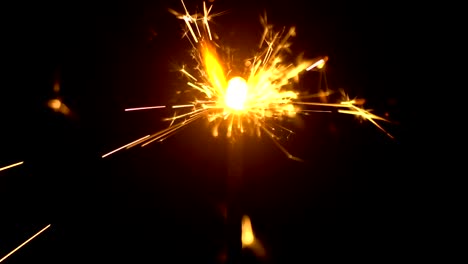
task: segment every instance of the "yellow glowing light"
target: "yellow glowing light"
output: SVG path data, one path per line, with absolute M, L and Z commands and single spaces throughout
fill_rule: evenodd
M 243 247 L 249 246 L 252 245 L 255 240 L 255 236 L 254 236 L 251 224 L 250 218 L 247 216 L 243 216 L 242 223 L 242 228 L 241 239 Z
M 219 62 L 213 48 L 210 48 L 208 45 L 202 48 L 202 55 L 204 59 L 206 73 L 208 77 L 208 80 L 212 87 L 211 89 L 215 89 L 218 93 L 222 93 L 226 86 L 226 81 L 223 68 Z
M 237 110 L 243 110 L 247 98 L 248 88 L 247 82 L 241 77 L 234 77 L 228 82 L 228 86 L 226 92 L 225 98 L 225 102 L 226 106 L 232 109 Z
M 212 136 L 218 136 L 222 127 L 226 128 L 226 136 L 230 137 L 248 131 L 259 136 L 263 134 L 270 138 L 288 158 L 300 160 L 289 153 L 279 142 L 283 137 L 280 133 L 289 135 L 294 132 L 276 122 L 288 118 L 293 118 L 299 113 L 306 114 L 310 112 L 332 112 L 322 108 L 337 108 L 339 113 L 354 115 L 369 121 L 392 138 L 377 121 L 388 121 L 370 113 L 359 104 L 357 100 L 350 100 L 346 97 L 341 102 L 329 103 L 326 99 L 331 93 L 318 92 L 317 95 L 302 95 L 294 90 L 293 84 L 298 81 L 301 74 L 314 70 L 323 73 L 328 56 L 307 60 L 299 60 L 295 63 L 291 63 L 291 44 L 290 39 L 296 35 L 295 27 L 291 27 L 289 30 L 275 31 L 272 25 L 268 24 L 266 16 L 261 19 L 264 30 L 260 40 L 260 51 L 244 61 L 245 71 L 241 74 L 245 79 L 238 77 L 229 78 L 232 70 L 232 56 L 222 51 L 229 50 L 215 42 L 220 37 L 213 31 L 208 22 L 218 14 L 211 14 L 212 6 L 208 7 L 204 1 L 202 14 L 190 14 L 182 0 L 183 13 L 171 10 L 174 15 L 183 20 L 186 27 L 184 36 L 188 38 L 193 47 L 192 57 L 197 64 L 194 71 L 183 67 L 179 70 L 187 79 L 187 92 L 193 93 L 194 100 L 171 106 L 154 106 L 130 108 L 125 111 L 162 108 L 170 108 L 174 110 L 174 117 L 164 119 L 171 122 L 168 128 L 136 141 L 137 143 L 124 146 L 103 156 L 107 156 L 121 149 L 132 147 L 140 143 L 145 146 L 154 141 L 162 141 L 190 123 L 203 117 L 207 119 L 212 127 Z M 319 102 L 310 101 L 311 98 L 318 98 Z M 317 107 L 321 109 L 305 109 L 305 107 Z M 325 91 L 329 90 L 325 81 Z
M 50 101 L 49 99 L 48 106 L 51 108 L 56 111 L 58 111 L 62 105 L 61 101 L 58 99 L 51 99 Z

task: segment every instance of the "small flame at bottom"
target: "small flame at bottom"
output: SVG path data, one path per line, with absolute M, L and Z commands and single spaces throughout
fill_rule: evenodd
M 247 216 L 243 216 L 242 223 L 242 233 L 241 238 L 242 242 L 242 246 L 245 247 L 252 245 L 255 240 L 255 236 L 254 236 L 251 224 L 250 218 Z

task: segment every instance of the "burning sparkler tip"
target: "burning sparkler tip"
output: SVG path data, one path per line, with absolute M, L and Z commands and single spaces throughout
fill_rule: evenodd
M 24 162 L 25 161 L 22 161 L 9 165 L 2 167 L 0 167 L 0 171 L 6 170 L 12 168 L 23 164 Z

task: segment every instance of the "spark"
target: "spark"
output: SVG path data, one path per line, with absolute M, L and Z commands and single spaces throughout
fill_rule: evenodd
M 23 161 L 15 163 L 14 164 L 8 165 L 4 167 L 1 167 L 0 170 L 1 171 L 9 169 L 23 164 L 25 162 Z
M 244 109 L 244 105 L 247 97 L 248 90 L 248 86 L 246 82 L 243 78 L 239 77 L 234 77 L 228 82 L 228 86 L 226 91 L 225 102 L 226 106 L 234 110 L 242 110 Z
M 58 95 L 58 94 L 60 91 L 61 90 L 59 81 L 57 80 L 56 80 L 53 87 L 53 90 L 56 95 L 56 97 L 52 99 L 48 100 L 47 105 L 49 108 L 58 113 L 60 113 L 66 116 L 71 114 L 71 110 L 68 107 Z
M 51 224 L 48 225 L 39 231 L 35 234 L 20 245 L 14 249 L 9 253 L 2 258 L 0 259 L 0 263 L 2 262 L 22 247 L 28 243 L 40 234 L 51 226 Z
M 254 234 L 250 218 L 246 215 L 244 215 L 242 219 L 241 226 L 241 238 L 242 248 L 249 248 L 258 258 L 262 258 L 266 256 L 266 252 L 261 242 Z
M 175 105 L 171 107 L 175 109 L 176 108 L 181 108 L 192 107 L 195 105 L 191 104 L 187 104 L 183 105 Z
M 228 137 L 236 136 L 251 130 L 257 135 L 265 134 L 288 158 L 299 161 L 300 159 L 292 155 L 281 143 L 279 132 L 286 132 L 290 136 L 293 132 L 285 127 L 280 125 L 280 121 L 290 118 L 294 118 L 299 113 L 321 112 L 326 113 L 333 112 L 322 108 L 336 108 L 338 113 L 350 114 L 370 122 L 389 136 L 393 138 L 377 121 L 389 121 L 363 108 L 363 101 L 351 100 L 345 96 L 341 102 L 328 103 L 326 99 L 331 94 L 327 88 L 315 96 L 303 95 L 293 89 L 294 81 L 297 81 L 301 74 L 312 71 L 320 71 L 321 77 L 324 72 L 324 67 L 328 60 L 328 56 L 312 59 L 300 60 L 296 63 L 291 63 L 290 55 L 291 39 L 297 34 L 294 27 L 277 31 L 267 21 L 266 15 L 259 19 L 264 29 L 260 39 L 260 50 L 249 59 L 245 60 L 245 71 L 234 74 L 231 68 L 232 60 L 232 54 L 224 52 L 229 49 L 220 45 L 213 40 L 213 28 L 208 25 L 214 15 L 210 15 L 213 5 L 208 7 L 204 1 L 202 14 L 190 14 L 183 0 L 181 0 L 184 12 L 180 13 L 172 9 L 168 10 L 178 18 L 184 20 L 186 29 L 184 36 L 188 39 L 193 49 L 191 54 L 197 65 L 192 72 L 184 67 L 179 70 L 189 79 L 186 92 L 191 93 L 195 99 L 184 104 L 172 106 L 160 106 L 129 108 L 128 111 L 162 108 L 181 109 L 173 117 L 164 119 L 171 122 L 168 128 L 149 136 L 140 139 L 129 147 L 141 144 L 145 146 L 154 141 L 162 141 L 187 125 L 203 117 L 207 119 L 212 127 L 212 136 L 219 136 L 222 128 Z M 103 156 L 104 157 L 130 146 L 126 145 Z M 320 102 L 309 101 L 314 98 L 319 98 Z M 317 106 L 322 109 L 309 109 Z
M 210 6 L 208 10 L 207 10 L 205 1 L 204 3 L 203 1 L 204 14 L 203 19 L 203 23 L 207 30 L 209 37 L 210 40 L 212 40 L 211 30 L 210 29 L 208 21 L 209 21 L 209 14 L 211 10 L 212 6 Z
M 183 67 L 180 71 L 195 81 L 197 81 L 197 80 L 194 76 L 189 73 L 188 73 Z

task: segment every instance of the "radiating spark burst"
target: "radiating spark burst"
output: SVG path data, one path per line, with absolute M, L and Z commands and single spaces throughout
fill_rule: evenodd
M 184 13 L 170 10 L 178 18 L 185 21 L 185 34 L 193 48 L 192 56 L 198 65 L 194 72 L 190 72 L 184 67 L 179 71 L 188 78 L 187 85 L 195 95 L 195 100 L 184 105 L 139 107 L 126 109 L 128 111 L 163 108 L 185 108 L 191 110 L 181 113 L 174 113 L 173 117 L 164 119 L 171 122 L 169 127 L 152 135 L 139 140 L 134 144 L 128 144 L 102 156 L 105 157 L 119 150 L 141 144 L 145 146 L 154 141 L 162 141 L 190 123 L 203 117 L 208 119 L 212 127 L 213 136 L 218 136 L 221 130 L 225 130 L 228 137 L 249 131 L 259 136 L 265 134 L 286 154 L 288 158 L 300 160 L 289 153 L 280 143 L 279 131 L 292 133 L 292 131 L 280 125 L 278 121 L 288 118 L 292 118 L 302 112 L 328 112 L 323 110 L 304 109 L 303 107 L 321 107 L 338 108 L 338 113 L 351 114 L 369 121 L 392 138 L 377 121 L 388 121 L 383 118 L 372 114 L 367 110 L 363 109 L 357 100 L 350 100 L 346 96 L 341 102 L 335 103 L 314 102 L 304 101 L 312 96 L 303 96 L 289 87 L 304 72 L 323 69 L 329 57 L 312 60 L 302 60 L 295 64 L 289 62 L 286 55 L 290 53 L 291 39 L 296 34 L 294 26 L 286 30 L 274 31 L 273 26 L 267 23 L 266 15 L 260 19 L 264 29 L 260 43 L 260 51 L 252 58 L 247 60 L 244 71 L 235 75 L 230 67 L 230 60 L 222 60 L 219 54 L 222 49 L 213 39 L 209 22 L 214 15 L 210 15 L 212 5 L 208 8 L 203 1 L 203 14 L 190 14 L 182 0 Z M 322 98 L 329 96 L 328 92 L 321 92 L 317 97 Z
M 36 237 L 47 229 L 52 225 L 50 224 L 49 224 L 28 239 L 17 247 L 11 251 L 6 255 L 2 258 L 0 259 L 0 263 L 2 262 L 22 247 L 28 243 Z
M 23 164 L 24 162 L 22 161 L 20 162 L 19 162 L 9 165 L 5 166 L 0 168 L 0 171 L 6 170 L 12 168 Z
M 245 247 L 249 246 L 253 244 L 255 240 L 255 236 L 254 236 L 252 228 L 250 219 L 248 216 L 244 215 L 242 219 L 242 229 L 241 238 L 242 246 Z

